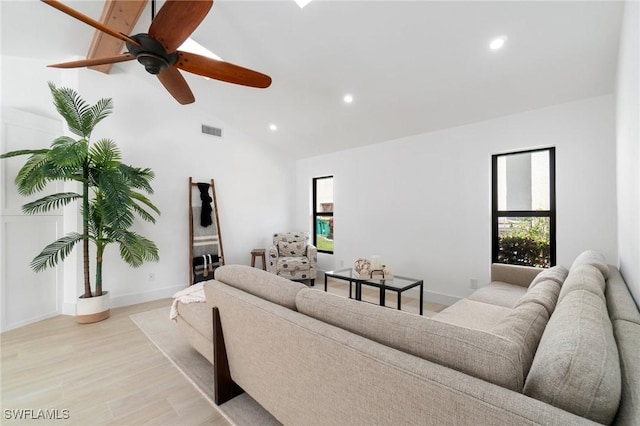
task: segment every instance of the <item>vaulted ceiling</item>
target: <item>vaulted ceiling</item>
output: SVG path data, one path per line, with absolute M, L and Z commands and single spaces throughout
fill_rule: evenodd
M 193 34 L 194 39 L 228 61 L 266 73 L 274 79 L 271 88 L 261 90 L 185 75 L 196 97 L 195 107 L 204 109 L 259 141 L 285 149 L 300 158 L 475 122 L 573 100 L 613 93 L 623 2 L 482 1 L 345 1 L 315 0 L 301 10 L 292 0 L 265 1 L 217 0 L 206 19 Z M 94 33 L 93 29 L 40 2 L 1 0 L 2 55 L 41 58 L 54 63 L 86 56 Z M 68 5 L 98 20 L 104 7 L 102 1 L 64 1 Z M 146 32 L 152 15 L 148 4 L 133 32 Z M 139 65 L 129 62 L 112 66 L 119 73 L 145 73 Z M 498 51 L 489 50 L 488 43 L 497 36 L 507 36 L 505 47 Z M 353 104 L 343 103 L 345 93 L 353 94 Z M 278 125 L 278 131 L 269 130 L 270 123 Z

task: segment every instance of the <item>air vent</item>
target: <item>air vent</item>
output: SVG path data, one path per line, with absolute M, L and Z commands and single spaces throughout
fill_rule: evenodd
M 220 128 L 215 127 L 202 124 L 202 133 L 207 134 L 218 137 L 222 137 L 222 129 Z

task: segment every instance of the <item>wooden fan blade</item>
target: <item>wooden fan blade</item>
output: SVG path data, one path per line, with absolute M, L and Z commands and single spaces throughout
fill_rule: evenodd
M 66 14 L 75 18 L 99 30 L 121 40 L 129 42 L 137 46 L 140 44 L 126 35 L 117 32 L 88 16 L 81 13 L 57 0 L 40 0 L 43 2 L 61 11 Z
M 63 68 L 74 68 L 116 63 L 123 62 L 135 59 L 131 54 L 127 52 L 119 55 L 107 57 L 95 58 L 73 61 L 55 64 L 48 65 L 48 67 Z
M 213 59 L 200 55 L 188 52 L 178 51 L 178 59 L 174 66 L 186 71 L 203 76 L 231 83 L 258 88 L 266 88 L 271 85 L 272 79 L 268 76 L 264 74 L 226 62 Z
M 162 84 L 179 103 L 183 105 L 195 102 L 195 98 L 185 79 L 175 66 L 172 66 L 165 69 L 158 74 L 158 78 Z
M 198 0 L 194 1 L 178 0 L 166 0 L 151 24 L 148 33 L 151 37 L 160 42 L 168 53 L 173 53 L 193 32 L 207 15 L 213 4 L 213 0 Z

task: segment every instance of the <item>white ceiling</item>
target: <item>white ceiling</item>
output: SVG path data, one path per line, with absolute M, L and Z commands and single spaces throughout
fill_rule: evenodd
M 613 92 L 623 3 L 619 2 L 428 1 L 343 1 L 315 0 L 301 10 L 293 0 L 267 1 L 219 0 L 192 37 L 226 60 L 270 75 L 274 82 L 268 90 L 248 88 L 187 75 L 187 79 L 196 97 L 196 104 L 260 142 L 283 148 L 300 158 L 484 120 L 550 105 Z M 94 30 L 38 1 L 2 1 L 2 55 L 38 57 L 55 63 L 86 54 Z M 100 1 L 64 1 L 76 9 L 98 20 L 104 3 Z M 495 52 L 487 48 L 490 39 L 503 35 L 509 37 L 503 50 Z M 146 32 L 150 19 L 150 6 L 138 23 L 137 32 Z M 135 62 L 114 65 L 115 72 L 137 72 Z M 349 106 L 341 100 L 348 91 L 356 99 Z M 270 122 L 278 125 L 276 133 L 268 129 Z

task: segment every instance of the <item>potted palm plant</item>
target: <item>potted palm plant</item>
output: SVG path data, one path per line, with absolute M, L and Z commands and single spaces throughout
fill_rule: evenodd
M 109 317 L 109 303 L 108 292 L 103 290 L 103 253 L 109 244 L 115 243 L 119 245 L 121 258 L 129 265 L 137 267 L 148 261 L 159 261 L 158 248 L 153 242 L 131 230 L 136 216 L 155 224 L 154 214 L 160 214 L 159 209 L 144 195 L 154 193 L 150 184 L 155 175 L 149 168 L 136 168 L 122 163 L 120 150 L 112 140 L 101 139 L 91 145 L 90 136 L 96 125 L 113 112 L 112 100 L 107 97 L 91 106 L 70 88 L 56 88 L 54 84 L 49 83 L 55 106 L 72 133 L 81 138 L 76 140 L 68 136 L 57 137 L 51 144 L 50 148 L 31 150 L 21 150 L 4 153 L 0 158 L 6 158 L 23 155 L 31 155 L 14 179 L 20 193 L 27 196 L 43 191 L 49 182 L 60 181 L 74 181 L 80 183 L 82 191 L 50 194 L 21 206 L 25 214 L 38 214 L 65 206 L 75 201 L 80 201 L 83 226 L 82 233 L 72 232 L 47 245 L 31 262 L 31 268 L 37 272 L 55 266 L 66 258 L 77 244 L 83 242 L 84 290 L 78 301 L 76 319 L 81 323 L 100 321 Z M 90 241 L 95 247 L 95 290 L 90 281 L 89 249 Z

